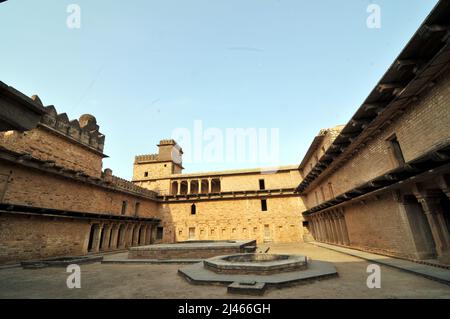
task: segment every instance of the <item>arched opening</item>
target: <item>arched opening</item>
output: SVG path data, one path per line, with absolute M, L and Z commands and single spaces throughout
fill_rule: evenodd
M 443 193 L 441 193 L 441 199 L 440 203 L 442 206 L 443 211 L 444 213 L 443 215 L 446 227 L 447 227 L 447 232 L 449 232 L 450 234 L 450 199 Z
M 100 230 L 100 238 L 99 249 L 102 249 L 103 245 L 104 237 L 104 228 L 103 226 Z
M 139 245 L 143 244 L 141 242 L 141 239 L 142 227 L 139 227 L 138 233 L 137 244 Z
M 220 179 L 212 179 L 211 182 L 211 192 L 213 193 L 217 193 L 221 192 L 221 186 Z
M 191 206 L 191 215 L 195 215 L 196 213 L 196 206 L 197 205 L 193 204 Z
M 178 183 L 177 181 L 173 181 L 171 184 L 171 189 L 170 194 L 173 195 L 177 195 L 178 191 Z
M 209 185 L 208 180 L 204 179 L 202 179 L 201 182 L 201 194 L 207 194 L 209 191 Z
M 131 244 L 132 246 L 136 244 L 135 238 L 136 228 L 137 227 L 133 227 L 132 229 L 131 238 Z
M 191 185 L 190 189 L 190 193 L 193 194 L 198 194 L 199 192 L 199 184 L 197 180 L 192 180 L 191 182 L 190 180 L 190 185 Z
M 98 228 L 98 224 L 94 224 L 92 225 L 91 225 L 89 237 L 88 246 L 88 252 L 92 251 L 94 247 L 95 235 L 96 231 Z
M 117 243 L 116 247 L 118 248 L 122 247 L 124 243 L 124 239 L 125 225 L 121 225 L 119 229 L 117 239 Z
M 110 249 L 114 247 L 112 247 L 113 241 L 113 236 L 115 229 L 116 228 L 112 226 L 110 229 L 110 234 L 109 238 L 108 247 Z
M 186 181 L 182 181 L 180 184 L 180 194 L 185 195 L 188 193 L 188 182 Z

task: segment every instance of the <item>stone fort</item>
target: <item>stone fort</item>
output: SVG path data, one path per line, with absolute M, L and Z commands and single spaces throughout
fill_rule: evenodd
M 260 243 L 318 241 L 413 260 L 435 259 L 444 264 L 450 264 L 450 31 L 450 3 L 444 0 L 438 4 L 366 98 L 346 124 L 322 130 L 313 139 L 302 161 L 272 172 L 262 168 L 182 174 L 182 145 L 171 139 L 159 141 L 157 154 L 137 155 L 133 164 L 133 179 L 128 181 L 114 175 L 111 169 L 103 169 L 102 162 L 105 139 L 94 116 L 85 114 L 78 119 L 71 119 L 52 105 L 44 105 L 37 95 L 29 97 L 0 81 L 0 264 L 45 257 L 94 254 L 100 252 L 118 251 L 134 246 L 192 240 L 206 240 L 253 239 Z

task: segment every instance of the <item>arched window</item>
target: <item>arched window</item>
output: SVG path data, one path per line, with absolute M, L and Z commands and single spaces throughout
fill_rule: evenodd
M 196 213 L 196 206 L 197 205 L 193 204 L 191 206 L 191 215 L 195 215 Z

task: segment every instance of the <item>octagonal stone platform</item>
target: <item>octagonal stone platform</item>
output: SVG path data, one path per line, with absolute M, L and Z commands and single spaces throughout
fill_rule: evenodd
M 260 273 L 248 273 L 244 268 L 241 273 L 233 271 L 233 273 L 227 273 L 214 271 L 209 268 L 211 260 L 223 260 L 229 256 L 221 256 L 183 267 L 178 270 L 179 275 L 180 275 L 193 284 L 215 284 L 228 285 L 228 291 L 235 293 L 253 294 L 264 293 L 266 288 L 275 287 L 281 287 L 304 283 L 309 283 L 318 280 L 336 276 L 338 275 L 336 268 L 332 263 L 321 261 L 309 260 L 304 256 L 294 256 L 292 261 L 297 262 L 306 261 L 306 264 L 300 265 L 299 269 L 290 269 L 286 268 L 285 271 L 281 270 L 270 273 L 264 272 L 264 268 Z M 269 263 L 273 261 L 265 261 Z M 264 261 L 259 264 L 264 264 Z M 277 260 L 284 260 L 282 258 Z
M 220 256 L 211 258 L 204 261 L 204 267 L 217 273 L 228 274 L 253 274 L 268 275 L 281 272 L 300 270 L 305 270 L 307 267 L 307 259 L 305 256 L 297 255 L 286 255 L 264 254 L 258 254 L 250 253 L 248 254 L 242 254 L 226 256 Z

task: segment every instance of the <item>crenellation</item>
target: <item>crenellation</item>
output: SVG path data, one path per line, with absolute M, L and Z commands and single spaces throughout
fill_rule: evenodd
M 152 161 L 156 161 L 159 160 L 158 154 L 145 154 L 143 155 L 139 155 L 135 156 L 135 163 L 140 163 Z
M 96 123 L 95 117 L 88 114 L 81 115 L 80 119 L 69 120 L 69 119 L 66 113 L 62 113 L 58 114 L 56 108 L 52 105 L 44 107 L 47 113 L 41 118 L 41 124 L 55 130 L 64 135 L 74 139 L 84 145 L 92 148 L 100 152 L 103 152 L 104 146 L 105 136 L 99 132 L 99 127 Z

